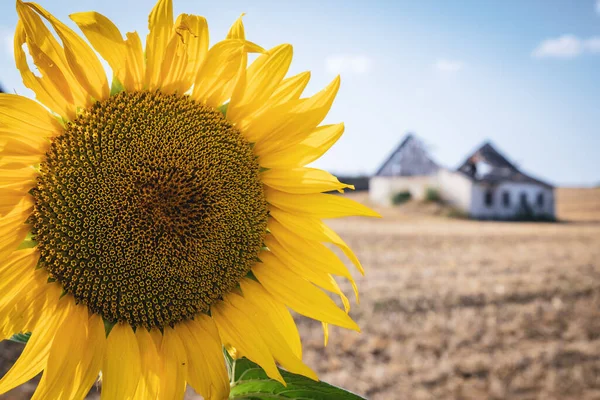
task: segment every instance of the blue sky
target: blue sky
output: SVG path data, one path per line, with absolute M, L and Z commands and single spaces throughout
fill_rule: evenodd
M 309 0 L 298 2 L 233 0 L 224 2 L 192 0 L 174 0 L 176 14 L 183 12 L 205 15 L 208 19 L 213 43 L 225 35 L 229 26 L 241 12 L 246 12 L 245 22 L 248 38 L 266 47 L 286 42 L 294 45 L 295 57 L 290 73 L 312 70 L 312 79 L 307 91 L 312 94 L 328 83 L 339 72 L 342 76 L 342 88 L 326 122 L 346 122 L 346 135 L 315 165 L 339 173 L 372 173 L 408 131 L 414 132 L 427 144 L 436 161 L 453 168 L 485 140 L 490 140 L 527 172 L 559 185 L 588 185 L 600 182 L 600 0 L 541 0 L 465 1 L 428 0 L 365 1 Z M 113 19 L 123 32 L 135 30 L 145 37 L 148 11 L 153 7 L 154 0 L 51 0 L 37 1 L 65 22 L 72 12 L 95 10 Z M 8 91 L 29 95 L 16 71 L 12 57 L 12 36 L 17 17 L 11 0 L 0 5 L 0 84 Z

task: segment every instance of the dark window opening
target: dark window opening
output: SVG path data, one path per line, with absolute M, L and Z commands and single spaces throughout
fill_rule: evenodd
M 504 207 L 510 207 L 510 194 L 508 191 L 504 191 L 502 195 L 502 199 Z
M 543 207 L 544 205 L 544 196 L 542 192 L 539 192 L 537 196 L 537 203 L 538 207 Z
M 493 204 L 493 194 L 492 190 L 486 190 L 484 198 L 485 205 L 490 208 Z
M 527 195 L 524 191 L 520 196 L 520 202 L 522 206 L 528 206 L 527 197 Z

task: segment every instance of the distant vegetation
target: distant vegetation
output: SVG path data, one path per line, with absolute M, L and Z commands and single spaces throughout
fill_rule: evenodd
M 402 191 L 397 193 L 392 196 L 392 204 L 395 205 L 399 205 L 405 203 L 410 200 L 411 200 L 412 196 L 410 192 L 408 191 Z
M 425 196 L 424 198 L 425 202 L 441 203 L 442 202 L 442 198 L 438 189 L 430 187 L 426 189 Z
M 457 219 L 469 219 L 469 217 L 468 213 L 461 209 L 456 207 L 449 207 L 445 213 L 444 215 L 448 218 Z

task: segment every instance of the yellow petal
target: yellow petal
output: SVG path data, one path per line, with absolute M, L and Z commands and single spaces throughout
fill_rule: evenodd
M 161 381 L 160 364 L 161 360 L 158 353 L 156 346 L 149 332 L 144 327 L 137 327 L 135 334 L 140 352 L 141 368 L 142 375 L 138 385 L 133 399 L 138 400 L 157 399 L 160 388 Z
M 140 354 L 137 341 L 131 326 L 125 323 L 117 323 L 112 329 L 107 339 L 105 356 L 103 361 L 102 370 L 102 383 L 101 399 L 127 399 L 132 398 L 136 390 L 137 385 L 141 375 L 141 367 Z
M 79 83 L 71 71 L 66 58 L 65 52 L 45 25 L 39 15 L 31 8 L 20 0 L 17 0 L 17 11 L 23 26 L 24 33 L 19 32 L 19 26 L 17 30 L 19 38 L 15 38 L 15 47 L 19 47 L 26 42 L 30 54 L 42 77 L 41 82 L 44 88 L 48 89 L 48 94 L 63 98 L 57 100 L 60 106 L 65 106 L 58 111 L 64 116 L 70 118 L 74 117 L 77 106 L 87 106 L 91 104 L 91 99 L 86 91 Z
M 303 363 L 294 353 L 275 326 L 280 322 L 271 320 L 261 309 L 242 297 L 231 293 L 226 299 L 234 307 L 249 317 L 248 320 L 260 334 L 263 339 L 268 346 L 271 353 L 276 360 L 288 371 L 306 376 L 314 380 L 318 380 L 316 373 Z
M 265 239 L 265 243 L 271 253 L 280 261 L 282 266 L 291 270 L 305 279 L 318 286 L 332 293 L 339 295 L 347 313 L 350 308 L 349 302 L 337 283 L 329 273 L 314 268 L 309 264 L 304 262 L 303 258 L 299 259 L 294 258 L 286 249 L 282 247 L 272 235 L 268 235 Z
M 257 154 L 264 154 L 277 146 L 274 142 L 281 140 L 293 140 L 297 137 L 304 138 L 321 123 L 329 111 L 340 86 L 340 80 L 338 76 L 323 90 L 309 98 L 290 101 L 266 111 L 251 121 L 244 130 L 244 134 L 248 141 L 255 142 Z
M 13 252 L 0 262 L 0 293 L 5 294 L 11 289 L 12 283 L 6 283 L 13 279 L 18 281 L 25 272 L 33 272 L 39 260 L 39 252 L 34 248 L 15 251 Z
M 109 87 L 104 69 L 93 50 L 83 41 L 81 37 L 53 16 L 40 6 L 34 3 L 28 3 L 28 6 L 46 19 L 51 24 L 64 45 L 64 50 L 67 62 L 72 72 L 79 83 L 93 98 L 99 101 L 108 98 L 109 94 Z
M 144 55 L 140 38 L 137 32 L 126 33 L 127 38 L 125 42 L 127 53 L 127 65 L 124 84 L 125 88 L 129 91 L 133 91 L 142 90 L 144 87 L 146 68 Z
M 25 223 L 31 212 L 33 205 L 33 201 L 30 196 L 26 196 L 6 215 L 0 219 L 0 260 L 4 260 L 8 255 L 14 251 L 17 247 L 25 238 L 30 229 Z
M 240 351 L 246 357 L 261 366 L 265 371 L 269 377 L 278 381 L 285 385 L 284 381 L 278 370 L 267 345 L 258 331 L 249 319 L 249 317 L 226 301 L 222 301 L 215 304 L 211 307 L 212 316 L 217 326 L 222 344 L 232 346 Z M 237 295 L 231 293 L 225 297 Z
M 88 316 L 88 307 L 81 305 L 73 306 L 68 317 L 59 328 L 51 347 L 44 373 L 32 400 L 65 398 L 74 399 L 83 398 L 89 391 L 98 376 L 105 347 L 105 334 L 104 325 L 100 316 L 96 315 Z
M 268 100 L 256 110 L 246 120 L 237 122 L 238 128 L 243 132 L 251 125 L 253 120 L 257 118 L 265 112 L 290 101 L 299 99 L 310 79 L 310 72 L 306 71 L 291 77 L 284 79 Z M 289 142 L 283 141 L 278 141 L 280 146 L 284 146 Z
M 226 38 L 229 39 L 239 39 L 244 40 L 246 39 L 245 35 L 245 31 L 242 19 L 245 14 L 246 13 L 242 13 L 239 18 L 235 21 L 233 25 L 231 26 Z
M 160 80 L 161 90 L 166 93 L 176 93 L 183 94 L 193 85 L 196 74 L 205 57 L 208 50 L 208 29 L 206 21 L 203 17 L 181 14 L 175 23 L 175 27 L 168 45 L 166 49 L 164 58 L 161 69 L 161 76 Z
M 345 312 L 338 308 L 331 298 L 309 282 L 287 268 L 285 268 L 277 258 L 267 252 L 262 252 L 261 257 L 262 263 L 258 263 L 251 269 L 259 281 L 274 297 L 302 315 L 343 327 L 359 331 L 358 326 Z
M 22 199 L 28 195 L 22 191 L 11 189 L 3 189 L 0 193 L 0 217 L 4 216 L 12 210 Z
M 182 93 L 186 91 L 181 79 L 185 72 L 188 59 L 188 54 L 186 51 L 186 45 L 181 39 L 178 33 L 174 32 L 171 36 L 164 54 L 160 70 L 159 80 L 155 83 L 150 84 L 149 89 L 154 90 L 160 88 L 161 92 L 169 94 L 178 93 Z M 180 15 L 175 24 L 179 24 Z
M 31 145 L 23 142 L 21 138 L 16 138 L 12 139 L 0 139 L 0 157 L 35 157 L 40 161 L 47 151 L 50 142 L 41 142 L 38 144 Z M 7 131 L 0 128 L 0 135 L 3 135 Z M 39 161 L 34 163 L 39 165 Z
M 159 357 L 161 360 L 161 365 L 159 399 L 182 399 L 185 391 L 186 385 L 185 381 L 188 361 L 185 349 L 177 333 L 170 327 L 165 327 L 159 351 Z
M 256 307 L 260 308 L 261 312 L 265 313 L 271 321 L 276 321 L 275 327 L 286 341 L 288 345 L 298 359 L 302 359 L 302 348 L 300 336 L 297 327 L 291 314 L 283 303 L 277 301 L 257 282 L 251 279 L 245 278 L 239 283 L 246 300 L 253 303 Z
M 288 44 L 283 44 L 273 48 L 266 53 L 258 57 L 250 66 L 246 72 L 245 78 L 240 80 L 233 93 L 227 112 L 228 119 L 235 121 L 240 121 L 250 114 L 262 107 L 279 85 L 286 74 L 291 63 L 293 54 L 292 46 Z
M 77 391 L 73 396 L 74 399 L 83 398 L 87 395 L 91 387 L 97 380 L 102 364 L 106 347 L 106 339 L 104 323 L 102 317 L 96 314 L 92 314 L 89 319 L 88 324 L 88 330 L 86 338 L 87 345 L 82 360 L 81 369 L 77 371 L 79 375 L 75 378 L 81 382 Z
M 39 254 L 35 248 L 12 251 L 0 264 L 0 293 L 2 293 L 2 297 L 0 297 L 0 314 L 8 311 L 4 309 L 13 301 L 12 297 L 20 291 L 24 287 L 31 284 L 34 279 L 33 273 L 38 262 L 39 258 Z M 28 281 L 26 284 L 22 281 Z
M 210 317 L 201 314 L 196 316 L 194 320 L 185 321 L 176 325 L 175 330 L 181 339 L 187 353 L 188 364 L 187 373 L 187 379 L 192 387 L 207 400 L 219 400 L 229 397 L 229 379 L 223 358 L 222 347 L 216 326 Z
M 323 330 L 324 336 L 324 346 L 326 347 L 328 343 L 329 335 L 329 328 L 327 323 L 323 322 L 322 323 Z
M 187 86 L 186 89 L 192 86 L 196 76 L 201 66 L 205 60 L 208 52 L 209 42 L 209 31 L 207 22 L 204 17 L 195 15 L 186 15 L 179 27 L 180 32 L 187 35 L 188 39 L 187 51 L 188 53 L 188 60 L 184 78 Z
M 127 51 L 123 37 L 117 26 L 108 18 L 96 12 L 82 12 L 69 15 L 71 19 L 75 22 L 96 51 L 106 60 L 113 72 L 113 74 L 122 84 L 125 80 L 125 72 L 127 65 Z
M 265 194 L 266 200 L 271 204 L 287 212 L 301 216 L 304 215 L 322 219 L 337 218 L 351 216 L 359 216 L 380 217 L 380 215 L 362 204 L 348 198 L 332 194 L 291 194 L 266 187 Z
M 278 222 L 289 230 L 306 239 L 325 242 L 330 242 L 338 246 L 355 265 L 360 272 L 364 275 L 364 271 L 358 259 L 347 244 L 332 230 L 320 220 L 312 217 L 300 217 L 286 212 L 276 208 L 272 207 L 270 211 L 271 216 Z
M 280 191 L 296 194 L 305 194 L 318 193 L 336 190 L 340 191 L 346 188 L 354 188 L 353 186 L 342 183 L 334 176 L 325 171 L 312 168 L 294 168 L 290 169 L 271 169 L 262 173 L 262 180 L 264 184 Z
M 36 177 L 37 177 L 38 173 L 34 168 L 30 167 L 19 169 L 0 169 L 0 186 L 4 188 L 9 188 L 14 190 L 18 190 L 25 194 L 30 188 L 34 186 Z
M 0 381 L 0 394 L 3 394 L 12 389 L 28 381 L 38 374 L 46 365 L 50 349 L 53 341 L 59 328 L 62 324 L 69 316 L 74 303 L 70 298 L 64 297 L 56 306 L 44 310 L 44 314 L 32 334 L 22 353 L 13 366 Z
M 172 0 L 158 0 L 151 12 L 149 16 L 149 21 L 148 25 L 149 31 L 146 42 L 146 84 L 151 89 L 155 89 L 160 87 L 160 73 L 163 60 L 171 35 L 173 27 L 173 11 Z
M 37 264 L 40 256 L 36 248 L 31 249 L 26 249 L 14 251 L 0 262 L 0 281 L 7 279 L 14 274 L 18 274 L 20 271 L 33 270 Z
M 54 307 L 60 294 L 55 292 L 57 284 L 49 284 L 47 281 L 48 277 L 47 272 L 40 270 L 35 271 L 25 271 L 20 274 L 21 279 L 13 285 L 9 291 L 3 292 L 3 296 L 0 300 L 0 340 L 4 340 L 19 332 L 31 332 L 35 329 L 45 309 Z
M 282 141 L 277 149 L 260 156 L 259 162 L 262 167 L 269 168 L 285 168 L 302 167 L 316 160 L 324 154 L 340 138 L 344 131 L 344 123 L 333 125 L 327 125 L 318 127 L 303 140 L 297 143 L 290 141 Z
M 0 169 L 20 169 L 28 167 L 33 165 L 39 163 L 42 157 L 41 155 L 35 155 L 33 156 L 0 156 Z
M 20 19 L 15 29 L 14 44 L 14 51 L 16 66 L 21 75 L 24 85 L 35 93 L 36 99 L 61 115 L 66 116 L 73 112 L 72 99 L 68 100 L 69 96 L 58 91 L 53 82 L 47 77 L 37 77 L 30 70 L 26 56 L 22 46 L 27 42 L 27 38 L 23 23 Z
M 256 113 L 261 112 L 294 100 L 298 100 L 309 82 L 311 75 L 310 71 L 306 71 L 285 79 L 284 79 L 272 95 L 265 103 L 263 107 Z
M 11 94 L 0 94 L 0 143 L 12 139 L 17 140 L 30 146 L 35 149 L 40 148 L 45 148 L 44 144 L 48 143 L 48 138 L 55 136 L 62 132 L 62 128 L 54 116 L 53 116 L 42 106 L 38 103 L 32 100 L 22 96 Z
M 353 287 L 358 302 L 359 298 L 358 291 L 355 281 L 343 262 L 328 248 L 320 242 L 306 239 L 289 230 L 272 218 L 268 225 L 271 235 L 275 237 L 280 244 L 296 259 L 300 259 L 314 268 L 332 274 L 342 276 L 348 279 Z
M 230 98 L 233 90 L 245 70 L 247 61 L 247 53 L 265 52 L 262 48 L 251 42 L 235 39 L 228 39 L 215 44 L 208 52 L 205 61 L 202 66 L 197 75 L 192 93 L 192 98 L 200 102 L 216 107 L 222 104 Z
M 53 85 L 58 92 L 70 104 L 68 117 L 73 117 L 77 106 L 81 106 L 86 107 L 91 105 L 91 98 L 85 88 L 81 86 L 72 72 L 66 57 L 64 48 L 60 45 L 45 25 L 43 21 L 30 4 L 23 3 L 21 0 L 17 0 L 17 11 L 25 29 L 26 37 L 26 44 L 35 64 L 43 77 L 47 77 L 48 84 Z

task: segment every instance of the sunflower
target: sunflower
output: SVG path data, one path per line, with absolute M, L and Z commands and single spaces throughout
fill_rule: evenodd
M 311 75 L 307 72 L 286 78 L 292 58 L 292 47 L 286 43 L 267 50 L 246 39 L 241 17 L 233 24 L 226 38 L 210 47 L 207 21 L 201 16 L 181 14 L 174 21 L 171 0 L 159 0 L 149 15 L 149 32 L 144 50 L 137 32 L 123 35 L 109 19 L 93 11 L 70 15 L 89 43 L 38 5 L 17 0 L 18 22 L 15 35 L 15 60 L 25 85 L 35 93 L 36 100 L 12 94 L 0 94 L 0 340 L 19 332 L 31 332 L 31 337 L 13 368 L 0 380 L 0 395 L 44 372 L 33 399 L 82 399 L 100 375 L 103 399 L 181 399 L 187 383 L 207 399 L 228 398 L 229 382 L 222 350 L 223 345 L 233 357 L 245 357 L 259 364 L 271 378 L 285 383 L 276 365 L 316 380 L 316 374 L 302 362 L 301 340 L 289 309 L 322 322 L 327 337 L 327 324 L 359 330 L 348 314 L 349 302 L 332 276 L 346 277 L 357 291 L 352 275 L 326 243 L 337 245 L 362 273 L 362 267 L 348 245 L 321 220 L 352 215 L 377 216 L 370 209 L 341 196 L 322 193 L 352 188 L 325 171 L 304 167 L 327 151 L 343 133 L 344 124 L 320 125 L 332 105 L 340 84 L 339 76 L 313 97 L 300 97 Z M 97 53 L 111 66 L 113 77 L 110 85 Z M 25 54 L 24 44 L 39 73 L 33 73 Z M 322 289 L 340 297 L 345 311 Z M 247 65 L 251 52 L 256 59 Z

